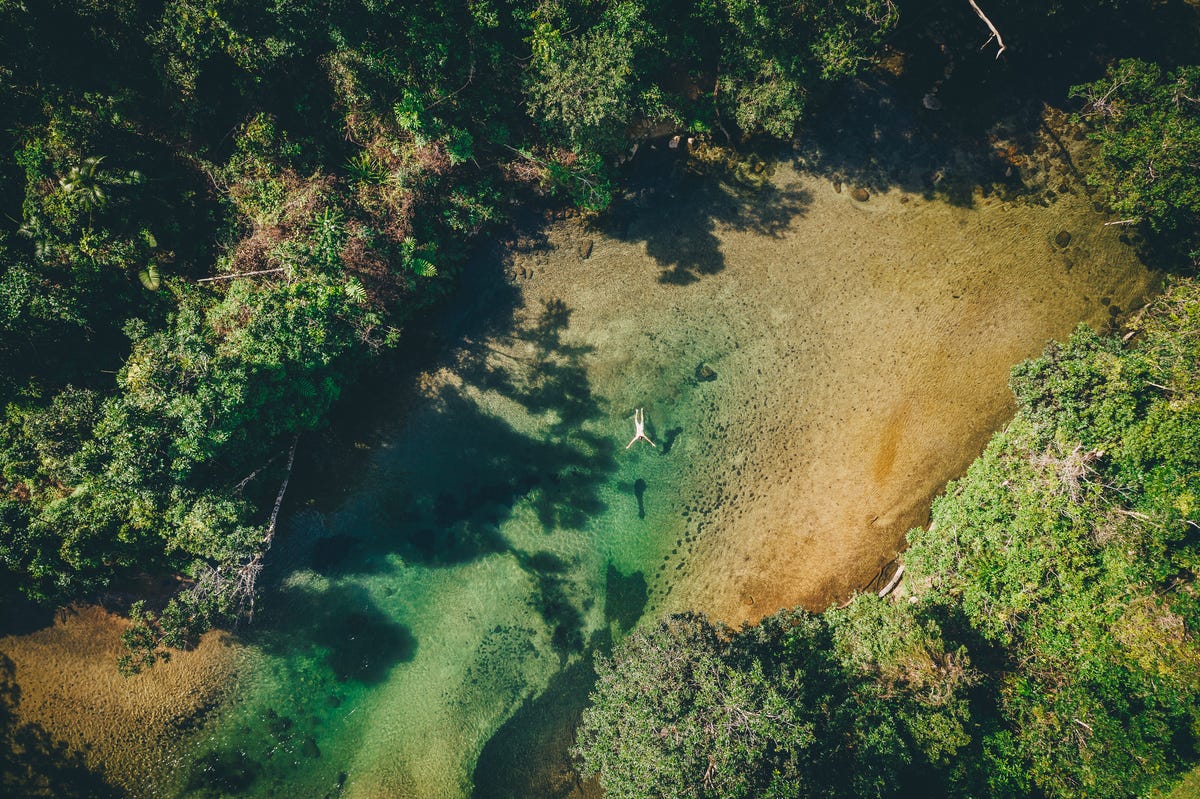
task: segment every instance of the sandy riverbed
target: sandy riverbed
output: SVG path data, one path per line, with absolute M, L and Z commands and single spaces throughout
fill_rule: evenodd
M 562 697 L 546 690 L 596 642 L 641 618 L 692 607 L 737 624 L 797 603 L 818 610 L 869 584 L 896 554 L 908 529 L 924 522 L 933 493 L 964 470 L 1011 412 L 1008 369 L 1083 321 L 1102 327 L 1137 304 L 1155 282 L 1080 191 L 1061 191 L 1049 207 L 976 194 L 952 204 L 931 196 L 868 185 L 865 201 L 830 180 L 781 163 L 754 187 L 713 178 L 681 180 L 643 198 L 645 205 L 595 229 L 571 220 L 556 223 L 506 261 L 512 315 L 447 342 L 448 353 L 402 393 L 416 394 L 339 507 L 293 521 L 277 547 L 258 645 L 238 645 L 220 634 L 147 674 L 124 681 L 114 670 L 122 622 L 97 608 L 73 610 L 51 628 L 0 641 L 21 686 L 20 716 L 78 749 L 136 796 L 172 796 L 201 755 L 244 752 L 257 764 L 243 795 L 318 795 L 338 783 L 349 797 L 484 795 L 566 796 L 576 788 L 564 755 L 572 718 L 585 699 L 588 679 L 563 679 Z M 323 569 L 315 554 L 320 540 L 353 541 L 337 568 Z M 624 449 L 640 406 L 658 447 Z M 290 726 L 271 744 L 263 730 L 286 715 Z M 216 706 L 209 725 L 193 730 L 197 710 Z M 237 708 L 219 703 L 229 687 L 238 690 Z M 377 652 L 359 638 L 391 642 Z

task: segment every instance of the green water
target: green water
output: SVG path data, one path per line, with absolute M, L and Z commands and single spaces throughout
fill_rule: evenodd
M 568 704 L 579 705 L 587 686 L 587 653 L 603 648 L 638 620 L 646 603 L 648 583 L 681 519 L 666 498 L 679 494 L 668 433 L 651 417 L 649 430 L 661 443 L 622 448 L 632 433 L 632 408 L 593 387 L 586 367 L 593 347 L 572 337 L 569 307 L 552 301 L 520 311 L 502 337 L 452 346 L 447 370 L 433 374 L 406 418 L 373 456 L 362 483 L 333 512 L 299 512 L 284 530 L 270 567 L 276 579 L 262 602 L 262 615 L 246 641 L 260 652 L 215 729 L 196 743 L 184 793 L 227 792 L 250 796 L 318 796 L 341 787 L 344 796 L 457 796 L 470 794 L 475 781 L 486 794 L 489 774 L 473 775 L 476 760 L 491 737 L 528 699 L 543 694 L 555 676 L 575 670 L 584 680 Z M 687 414 L 688 387 L 671 386 L 678 413 Z M 523 766 L 498 762 L 489 772 Z
M 494 247 L 470 268 L 455 299 L 439 311 L 409 372 L 370 381 L 377 391 L 362 406 L 360 458 L 309 462 L 295 475 L 287 519 L 267 560 L 257 617 L 228 645 L 215 643 L 128 682 L 110 680 L 119 624 L 65 626 L 4 643 L 21 670 L 87 662 L 97 696 L 128 690 L 127 704 L 96 705 L 85 689 L 60 693 L 52 675 L 23 683 L 23 710 L 137 797 L 378 797 L 563 799 L 597 794 L 572 771 L 567 751 L 592 680 L 591 661 L 635 625 L 669 611 L 698 608 L 735 623 L 799 603 L 818 608 L 866 586 L 902 545 L 905 530 L 923 521 L 933 492 L 962 472 L 1011 411 L 1007 370 L 1084 320 L 1101 329 L 1136 306 L 1155 281 L 1078 185 L 1055 174 L 1055 191 L 1006 198 L 970 187 L 952 197 L 920 189 L 927 168 L 908 158 L 890 175 L 861 172 L 870 199 L 854 199 L 843 181 L 799 163 L 668 180 L 633 197 L 600 228 L 560 221 Z M 143 747 L 114 718 L 178 719 L 153 707 L 169 685 L 189 686 L 180 707 L 216 707 L 176 723 L 147 722 Z M 640 406 L 656 444 L 626 448 Z M 227 691 L 196 688 L 230 670 Z M 320 434 L 311 434 L 301 451 L 323 453 Z
M 864 584 L 924 513 L 930 492 L 961 471 L 1008 411 L 1007 369 L 1083 319 L 1107 324 L 1110 306 L 1133 304 L 1152 279 L 1083 200 L 1064 200 L 1054 211 L 989 201 L 967 209 L 894 191 L 859 203 L 825 181 L 783 168 L 753 196 L 718 187 L 667 208 L 641 213 L 614 235 L 563 223 L 518 246 L 505 281 L 498 279 L 500 259 L 483 260 L 442 322 L 438 355 L 390 388 L 396 412 L 344 498 L 295 513 L 272 554 L 261 616 L 243 637 L 251 653 L 231 697 L 155 795 L 410 797 L 564 797 L 582 792 L 565 751 L 591 682 L 591 660 L 646 615 L 695 606 L 737 621 L 798 602 L 821 603 Z M 636 407 L 645 407 L 655 448 L 641 442 L 626 451 Z M 768 209 L 756 217 L 714 216 L 735 202 Z M 1063 223 L 1077 231 L 1070 252 L 1052 242 Z

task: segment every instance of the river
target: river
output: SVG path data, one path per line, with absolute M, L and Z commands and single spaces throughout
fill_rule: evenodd
M 634 627 L 667 612 L 698 608 L 735 625 L 797 603 L 818 610 L 878 581 L 943 484 L 961 473 L 1012 412 L 1007 371 L 1083 321 L 1103 329 L 1137 305 L 1156 282 L 1077 183 L 1014 195 L 973 187 L 957 193 L 876 177 L 839 178 L 811 157 L 722 164 L 715 156 L 699 176 L 674 163 L 674 176 L 649 183 L 599 226 L 571 219 L 548 223 L 492 247 L 473 264 L 431 335 L 433 354 L 377 392 L 369 418 L 386 417 L 360 445 L 362 467 L 350 482 L 318 492 L 302 477 L 268 564 L 258 618 L 235 634 L 211 633 L 199 648 L 127 681 L 114 674 L 120 622 L 98 608 L 73 608 L 41 630 L 0 640 L 21 689 L 20 717 L 84 755 L 134 796 L 561 797 L 597 794 L 571 770 L 566 749 L 590 684 L 591 660 Z M 654 445 L 630 441 L 639 407 Z

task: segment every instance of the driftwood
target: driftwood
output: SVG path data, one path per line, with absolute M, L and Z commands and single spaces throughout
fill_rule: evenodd
M 1112 221 L 1104 223 L 1103 222 L 1103 226 L 1126 225 L 1135 224 L 1139 221 L 1136 219 L 1124 219 L 1122 220 Z
M 896 557 L 881 566 L 873 578 L 860 589 L 855 590 L 845 601 L 837 605 L 838 609 L 843 609 L 847 607 L 861 594 L 870 593 L 870 586 L 884 574 L 888 566 L 895 562 L 902 556 L 898 553 Z M 906 567 L 901 564 L 887 585 L 876 593 L 881 598 L 886 597 L 898 585 Z
M 878 592 L 878 595 L 881 599 L 889 595 L 899 584 L 905 572 L 905 565 L 901 564 L 887 585 Z
M 974 0 L 967 0 L 975 12 L 979 17 L 987 26 L 992 34 L 980 49 L 987 46 L 994 38 L 999 46 L 996 56 L 997 60 L 1006 49 L 1006 47 L 999 31 Z

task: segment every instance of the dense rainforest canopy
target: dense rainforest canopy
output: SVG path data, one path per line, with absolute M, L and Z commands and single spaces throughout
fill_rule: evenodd
M 131 4 L 114 0 L 0 0 L 0 404 L 0 597 L 63 602 L 119 588 L 129 597 L 148 576 L 178 578 L 172 599 L 134 605 L 128 671 L 249 610 L 299 437 L 315 429 L 372 358 L 403 348 L 414 316 L 453 290 L 477 233 L 504 223 L 515 208 L 546 204 L 600 214 L 619 196 L 634 142 L 675 131 L 733 149 L 792 138 L 836 100 L 839 87 L 898 50 L 959 53 L 963 106 L 990 120 L 1032 84 L 1078 114 L 1095 142 L 1087 176 L 1101 200 L 1142 236 L 1153 265 L 1188 272 L 1200 258 L 1200 63 L 1194 3 L 1127 0 L 997 0 L 983 4 L 1007 44 L 1000 61 L 977 49 L 989 32 L 968 2 L 679 0 L 424 0 L 182 0 Z M 741 632 L 687 616 L 635 634 L 601 667 L 596 699 L 582 730 L 578 754 L 612 796 L 876 796 L 930 783 L 960 795 L 1122 796 L 1165 783 L 1195 756 L 1197 669 L 1195 580 L 1200 481 L 1196 285 L 1182 280 L 1134 323 L 1131 345 L 1084 330 L 1013 373 L 1019 416 L 935 506 L 933 531 L 913 531 L 908 562 L 917 602 L 893 604 L 866 598 L 821 616 L 789 611 Z M 690 679 L 662 685 L 684 663 Z

